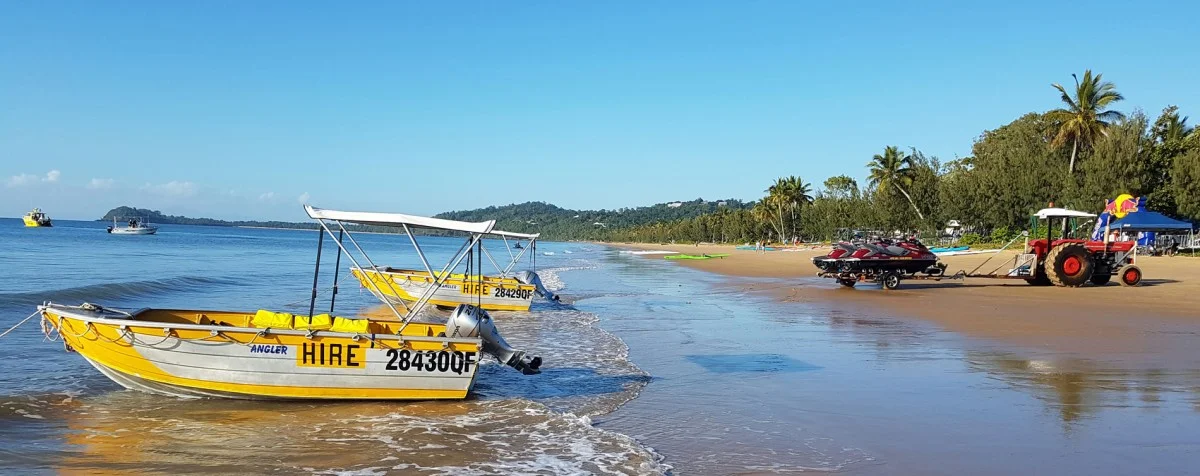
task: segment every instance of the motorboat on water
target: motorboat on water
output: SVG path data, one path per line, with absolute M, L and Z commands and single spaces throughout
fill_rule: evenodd
M 420 228 L 465 233 L 469 241 L 446 264 L 448 270 L 461 261 L 494 226 L 494 221 L 470 223 L 391 213 L 336 211 L 305 206 L 306 213 L 320 225 L 314 285 L 308 313 L 296 315 L 264 309 L 253 311 L 230 311 L 191 309 L 115 309 L 94 304 L 68 305 L 46 302 L 38 307 L 47 338 L 63 341 L 66 350 L 78 353 L 105 375 L 125 388 L 180 397 L 218 397 L 252 399 L 465 399 L 475 383 L 483 353 L 525 374 L 538 374 L 542 361 L 506 344 L 487 311 L 475 306 L 461 304 L 442 322 L 413 322 L 449 274 L 441 274 L 415 303 L 399 308 L 384 299 L 389 316 L 344 317 L 335 315 L 337 273 L 343 255 L 357 267 L 371 260 L 346 228 L 346 224 L 404 228 Z M 337 244 L 338 252 L 328 313 L 316 311 L 321 257 L 326 235 Z M 357 253 L 350 252 L 340 238 L 347 237 Z M 374 281 L 368 283 L 377 296 L 382 293 Z M 425 261 L 420 246 L 413 239 L 413 246 Z
M 25 227 L 52 227 L 52 221 L 48 215 L 38 208 L 33 208 L 31 211 L 26 213 L 23 217 L 23 222 Z
M 503 240 L 505 249 L 511 250 L 507 242 L 511 238 L 528 240 L 528 245 L 515 254 L 509 251 L 507 266 L 501 267 L 488 249 L 479 242 L 475 250 L 469 250 L 465 264 L 466 272 L 459 273 L 448 270 L 436 271 L 426 265 L 426 269 L 412 269 L 381 266 L 355 267 L 350 270 L 365 290 L 382 290 L 377 297 L 396 303 L 414 302 L 427 292 L 431 294 L 430 303 L 443 308 L 452 308 L 461 304 L 471 304 L 493 311 L 528 311 L 535 297 L 542 297 L 552 301 L 559 300 L 555 294 L 546 289 L 536 271 L 536 245 L 539 234 L 528 234 L 493 230 L 485 235 Z M 514 272 L 516 266 L 526 254 L 527 249 L 532 251 L 528 254 L 533 269 Z M 495 273 L 490 275 L 483 274 L 484 259 L 494 267 Z M 439 277 L 444 277 L 442 284 L 434 286 Z M 415 242 L 410 233 L 410 239 Z
M 116 216 L 113 219 L 113 225 L 107 228 L 107 232 L 111 234 L 130 235 L 153 235 L 158 231 L 158 227 L 150 225 L 138 218 L 133 218 L 129 219 L 126 226 L 118 226 Z

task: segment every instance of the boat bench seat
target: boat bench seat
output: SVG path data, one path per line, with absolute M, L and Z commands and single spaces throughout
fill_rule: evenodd
M 372 323 L 366 319 L 350 319 L 338 316 L 334 317 L 327 314 L 322 314 L 311 316 L 297 316 L 284 312 L 274 312 L 260 309 L 250 320 L 250 326 L 258 328 L 269 328 L 313 331 L 320 330 L 327 330 L 335 332 L 366 334 L 372 333 Z

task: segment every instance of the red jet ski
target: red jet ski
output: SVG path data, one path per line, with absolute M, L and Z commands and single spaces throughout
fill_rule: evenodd
M 879 275 L 892 272 L 903 274 L 925 273 L 932 275 L 941 274 L 945 267 L 937 265 L 938 257 L 916 239 L 897 240 L 883 240 L 857 245 L 852 252 L 846 244 L 840 242 L 829 255 L 812 259 L 815 265 L 824 272 L 831 272 Z
M 839 260 L 850 257 L 853 253 L 859 249 L 859 246 L 849 242 L 842 241 L 834 244 L 831 252 L 824 256 L 819 256 L 811 258 L 813 262 L 822 272 L 836 272 L 839 268 Z

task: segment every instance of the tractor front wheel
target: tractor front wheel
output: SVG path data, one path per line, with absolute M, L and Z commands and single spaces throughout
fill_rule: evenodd
M 1093 277 L 1094 264 L 1090 253 L 1082 243 L 1065 243 L 1050 250 L 1045 257 L 1046 275 L 1055 286 L 1077 287 L 1086 283 Z
M 1120 281 L 1122 285 L 1129 286 L 1135 286 L 1139 285 L 1142 279 L 1142 273 L 1138 267 L 1134 265 L 1129 265 L 1124 267 L 1119 271 Z

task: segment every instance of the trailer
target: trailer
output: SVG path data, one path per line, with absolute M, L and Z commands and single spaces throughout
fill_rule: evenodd
M 966 276 L 966 272 L 960 271 L 952 275 L 947 275 L 943 272 L 938 274 L 918 273 L 907 273 L 900 270 L 886 270 L 882 271 L 846 272 L 821 272 L 817 274 L 818 277 L 834 279 L 845 287 L 853 287 L 860 282 L 872 282 L 880 284 L 884 289 L 891 290 L 896 289 L 902 280 L 921 280 L 928 281 L 961 280 Z

